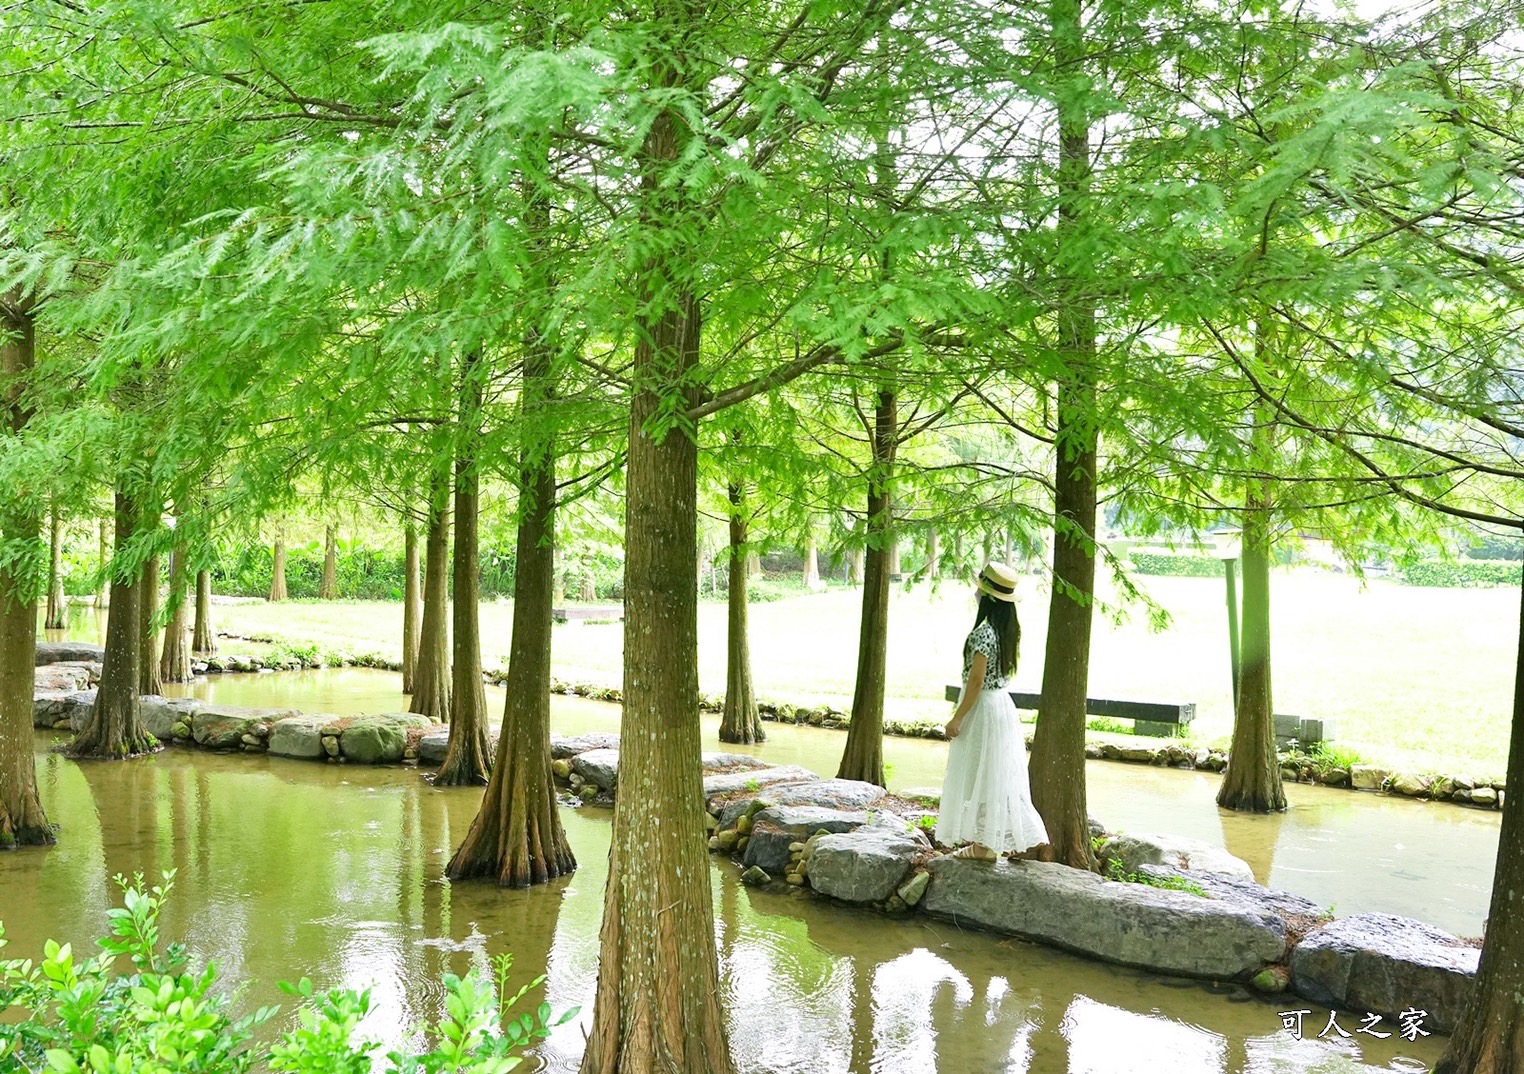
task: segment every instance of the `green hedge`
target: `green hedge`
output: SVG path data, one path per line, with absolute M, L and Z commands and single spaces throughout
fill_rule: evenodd
M 402 600 L 405 583 L 405 561 L 402 552 L 383 552 L 360 547 L 337 552 L 336 577 L 340 598 L 372 600 Z M 220 560 L 212 569 L 213 588 L 219 595 L 268 597 L 273 571 L 273 550 L 269 545 L 246 546 Z M 286 573 L 288 596 L 294 599 L 318 597 L 325 554 L 320 544 L 287 548 Z M 480 596 L 485 599 L 513 595 L 515 554 L 484 547 L 480 553 Z
M 1411 585 L 1441 587 L 1486 587 L 1519 585 L 1522 565 L 1519 561 L 1466 560 L 1451 562 L 1433 560 L 1416 564 L 1403 571 L 1404 582 Z
M 1223 577 L 1222 561 L 1216 558 L 1162 553 L 1134 553 L 1129 556 L 1135 572 L 1143 574 L 1197 577 Z

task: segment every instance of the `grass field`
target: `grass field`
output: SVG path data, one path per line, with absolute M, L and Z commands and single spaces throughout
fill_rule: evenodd
M 1276 711 L 1335 720 L 1336 741 L 1373 761 L 1425 772 L 1501 776 L 1505 767 L 1518 621 L 1518 594 L 1510 589 L 1424 589 L 1303 569 L 1277 571 L 1272 586 L 1274 682 Z M 1226 743 L 1232 721 L 1224 586 L 1220 579 L 1145 577 L 1139 581 L 1172 618 L 1168 630 L 1153 632 L 1141 607 L 1120 620 L 1098 610 L 1091 663 L 1091 696 L 1197 703 L 1199 715 L 1190 739 L 1200 744 Z M 859 591 L 841 588 L 751 606 L 751 648 L 759 697 L 849 709 L 858 640 Z M 943 687 L 958 677 L 961 642 L 972 620 L 973 603 L 966 586 L 945 584 L 934 594 L 926 585 L 892 595 L 887 713 L 899 718 L 946 718 Z M 219 630 L 278 637 L 331 650 L 400 656 L 401 604 L 336 602 L 232 605 L 217 608 Z M 617 685 L 621 674 L 621 627 L 575 623 L 555 628 L 553 666 L 557 677 Z M 1023 580 L 1019 610 L 1024 634 L 1016 688 L 1040 689 L 1048 592 L 1036 578 Z M 725 605 L 706 602 L 700 608 L 700 680 L 704 691 L 724 691 Z M 513 611 L 510 602 L 482 606 L 484 666 L 505 662 Z

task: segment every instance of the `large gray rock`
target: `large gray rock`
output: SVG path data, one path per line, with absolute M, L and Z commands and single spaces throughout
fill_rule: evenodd
M 87 725 L 92 714 L 97 690 L 91 689 L 64 693 L 52 691 L 34 691 L 34 728 L 69 730 L 77 733 Z
M 93 717 L 93 710 L 97 695 L 97 688 L 69 693 L 65 699 L 65 717 L 68 721 L 69 728 L 76 733 L 84 730 Z
M 705 775 L 721 773 L 756 770 L 771 767 L 770 763 L 752 755 L 723 752 L 704 752 L 702 756 L 702 769 Z
M 706 776 L 704 780 L 704 794 L 706 802 L 712 806 L 714 798 L 743 791 L 759 791 L 763 788 L 781 783 L 793 783 L 819 781 L 821 777 L 808 769 L 792 766 L 772 766 L 746 771 L 732 772 Z
M 44 729 L 51 729 L 65 718 L 67 693 L 62 691 L 34 689 L 33 702 L 33 723 L 35 728 Z
M 907 832 L 898 832 L 886 827 L 865 826 L 850 832 L 825 836 L 815 842 L 809 864 L 809 883 L 816 891 L 846 901 L 858 903 L 875 903 L 885 901 L 897 889 L 911 868 L 913 858 L 924 846 Z
M 38 667 L 34 673 L 34 691 L 72 692 L 88 688 L 93 683 L 90 669 L 87 665 L 76 663 L 56 663 Z
M 744 866 L 756 865 L 773 874 L 783 873 L 790 861 L 790 846 L 793 842 L 802 841 L 822 830 L 829 834 L 852 831 L 869 823 L 870 818 L 865 811 L 844 811 L 812 806 L 773 806 L 756 813 L 743 858 Z
M 1379 1014 L 1387 1020 L 1398 1021 L 1402 1011 L 1412 1008 L 1428 1012 L 1424 1024 L 1445 1033 L 1452 1031 L 1475 978 L 1480 950 L 1459 945 L 1458 938 L 1424 922 L 1386 914 L 1365 913 L 1338 920 L 1308 933 L 1291 953 L 1292 990 L 1319 1004 Z
M 834 778 L 801 783 L 791 783 L 770 787 L 762 797 L 771 804 L 784 805 L 814 806 L 842 810 L 856 810 L 869 808 L 886 796 L 885 789 L 863 781 Z
M 944 856 L 928 864 L 933 877 L 921 905 L 929 914 L 1043 942 L 1111 962 L 1173 974 L 1223 980 L 1247 979 L 1285 954 L 1285 928 L 1278 915 L 1183 892 L 1105 880 L 1097 874 L 1052 863 L 1002 860 L 993 864 Z
M 442 763 L 447 751 L 449 736 L 448 726 L 425 732 L 418 742 L 418 764 L 436 767 Z
M 34 666 L 41 666 L 63 662 L 87 662 L 100 663 L 104 661 L 104 647 L 74 642 L 38 642 L 35 647 Z
M 322 743 L 323 731 L 341 718 L 332 714 L 317 713 L 313 714 L 298 714 L 276 721 L 271 727 L 268 744 L 268 752 L 272 755 L 303 759 L 320 759 L 326 756 Z
M 244 743 L 243 736 L 248 735 L 261 740 L 266 739 L 272 724 L 298 714 L 290 709 L 275 710 L 213 704 L 205 707 L 195 714 L 191 722 L 192 735 L 197 744 L 209 749 L 240 749 Z
M 1137 872 L 1145 865 L 1164 865 L 1192 873 L 1212 873 L 1232 876 L 1254 881 L 1252 870 L 1247 863 L 1221 848 L 1202 841 L 1173 835 L 1142 833 L 1124 833 L 1107 840 L 1101 847 L 1098 855 L 1103 863 L 1118 857 L 1128 872 Z
M 172 741 L 175 737 L 172 728 L 178 721 L 192 726 L 194 717 L 205 705 L 204 701 L 194 698 L 168 698 L 156 695 L 145 695 L 140 697 L 140 716 L 147 731 L 162 741 Z
M 402 760 L 410 730 L 431 728 L 433 723 L 424 716 L 408 713 L 365 714 L 354 718 L 343 729 L 339 738 L 340 752 L 351 762 L 362 764 L 380 764 L 397 763 Z
M 605 732 L 595 732 L 572 737 L 553 735 L 551 741 L 552 758 L 557 759 L 568 758 L 578 754 L 597 749 L 618 749 L 620 737 L 619 733 Z
M 573 771 L 579 775 L 586 781 L 605 791 L 613 791 L 617 784 L 619 760 L 619 751 L 614 749 L 595 749 L 574 755 L 571 759 Z
M 1255 882 L 1220 873 L 1188 872 L 1168 866 L 1144 865 L 1137 872 L 1159 878 L 1184 878 L 1201 887 L 1208 897 L 1276 913 L 1283 918 L 1317 918 L 1323 909 L 1310 900 L 1285 891 L 1264 887 Z

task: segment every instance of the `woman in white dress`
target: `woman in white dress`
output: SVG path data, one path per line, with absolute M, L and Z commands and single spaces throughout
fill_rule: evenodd
M 1025 744 L 1017 713 L 1005 687 L 1015 671 L 1021 631 L 1015 608 L 1016 573 L 1006 564 L 990 563 L 982 569 L 975 585 L 980 597 L 975 625 L 965 641 L 963 652 L 963 691 L 954 714 L 944 731 L 951 742 L 936 831 L 937 841 L 944 845 L 966 844 L 953 853 L 957 856 L 992 861 L 1006 852 L 1020 852 L 1048 841 L 1046 830 L 1031 801 Z

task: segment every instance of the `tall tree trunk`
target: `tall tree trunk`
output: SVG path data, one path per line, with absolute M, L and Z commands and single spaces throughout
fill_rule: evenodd
M 847 740 L 837 776 L 886 786 L 883 762 L 883 726 L 890 586 L 890 558 L 895 542 L 892 494 L 893 469 L 898 432 L 897 401 L 894 391 L 881 389 L 877 395 L 872 443 L 873 460 L 868 477 L 867 518 L 868 539 L 856 679 Z
M 1014 565 L 1015 559 L 1015 537 L 1013 528 L 1007 527 L 1004 531 L 1003 562 L 1009 565 Z
M 140 608 L 144 570 L 132 571 L 114 562 L 111 574 L 110 613 L 101 677 L 91 718 L 72 744 L 71 752 L 74 756 L 113 759 L 149 752 L 159 747 L 142 725 L 139 705 L 142 652 L 142 622 Z M 123 554 L 138 528 L 139 506 L 119 489 L 116 494 L 115 547 L 117 555 Z
M 162 682 L 183 683 L 191 680 L 189 617 L 190 604 L 185 567 L 185 548 L 181 546 L 175 548 L 171 555 L 170 577 L 168 594 L 172 610 L 164 638 L 159 670 Z
M 1271 664 L 1270 606 L 1271 500 L 1267 481 L 1251 479 L 1244 513 L 1241 539 L 1243 584 L 1240 674 L 1231 753 L 1217 797 L 1218 805 L 1230 809 L 1259 812 L 1281 811 L 1287 807 L 1274 736 Z
M 1504 801 L 1489 913 L 1477 975 L 1446 1051 L 1435 1068 L 1435 1074 L 1515 1074 L 1524 1067 L 1524 954 L 1524 806 L 1524 602 L 1521 602 L 1520 628 L 1516 650 L 1516 674 Z
M 436 786 L 486 785 L 492 758 L 480 652 L 479 603 L 478 499 L 479 478 L 475 456 L 475 432 L 479 427 L 482 398 L 479 356 L 472 355 L 463 362 L 459 425 L 462 437 L 455 464 L 455 535 L 453 561 L 454 592 L 453 615 L 453 651 L 450 729 L 446 753 L 435 779 Z
M 33 698 L 36 635 L 35 590 L 31 588 L 26 561 L 8 557 L 0 561 L 0 850 L 21 845 L 42 845 L 56 842 L 38 795 L 33 742 Z M 35 358 L 35 331 L 30 302 L 15 290 L 0 296 L 0 420 L 9 434 L 21 434 L 31 415 L 23 395 Z M 41 522 L 0 490 L 0 532 L 13 541 L 37 541 Z
M 450 715 L 450 654 L 448 632 L 448 607 L 447 580 L 449 557 L 449 520 L 447 478 L 437 475 L 431 482 L 430 509 L 426 535 L 423 604 L 418 654 L 409 711 L 424 715 L 437 722 L 446 722 Z
M 1032 798 L 1048 832 L 1052 859 L 1080 868 L 1094 868 L 1094 856 L 1089 841 L 1086 797 L 1084 748 L 1095 570 L 1093 538 L 1095 529 L 1097 440 L 1090 422 L 1094 396 L 1094 384 L 1079 377 L 1060 389 L 1061 404 L 1056 456 L 1053 573 L 1045 651 L 1041 707 L 1030 758 Z
M 891 582 L 898 581 L 902 575 L 900 559 L 901 550 L 898 535 L 891 529 L 892 534 L 887 557 L 887 570 Z
M 160 675 L 160 652 L 159 648 L 160 632 L 158 624 L 159 610 L 159 557 L 155 555 L 148 558 L 143 565 L 139 601 L 140 629 L 139 690 L 142 695 L 163 695 L 163 685 Z
M 581 1074 L 732 1074 L 722 1006 L 703 813 L 697 662 L 697 444 L 683 424 L 664 420 L 672 405 L 692 398 L 690 372 L 697 361 L 700 338 L 698 298 L 683 278 L 688 260 L 682 250 L 661 242 L 636 274 L 642 312 L 634 354 L 626 478 L 625 630 L 621 767 L 601 934 L 598 987 Z M 692 135 L 680 110 L 669 106 L 652 120 L 640 154 L 642 219 L 653 235 L 677 236 L 693 225 L 684 184 L 670 179 Z M 681 4 L 654 32 L 654 84 L 665 89 L 682 85 L 674 23 L 699 26 L 703 16 Z
M 807 539 L 804 558 L 804 586 L 811 591 L 819 591 L 822 587 L 819 567 L 818 542 L 812 530 Z
M 194 627 L 192 648 L 197 653 L 204 655 L 214 655 L 217 651 L 215 627 L 212 620 L 211 599 L 212 595 L 210 570 L 204 568 L 196 573 L 196 595 Z
M 941 575 L 940 564 L 941 557 L 939 535 L 937 529 L 933 528 L 928 531 L 927 548 L 927 558 L 925 574 L 928 580 L 935 581 L 939 580 Z
M 419 646 L 419 622 L 421 614 L 421 601 L 419 575 L 419 553 L 417 528 L 410 517 L 405 524 L 405 578 L 403 620 L 402 688 L 404 693 L 412 693 Z
M 753 690 L 748 638 L 747 614 L 748 608 L 748 579 L 745 571 L 738 569 L 746 556 L 747 525 L 744 512 L 744 493 L 739 483 L 733 481 L 728 488 L 730 506 L 729 529 L 730 543 L 728 605 L 727 681 L 724 708 L 718 736 L 722 742 L 747 744 L 764 741 L 765 737 Z
M 593 603 L 597 601 L 596 582 L 591 568 L 584 566 L 581 577 L 579 600 L 585 603 Z
M 325 531 L 325 555 L 319 593 L 319 598 L 325 600 L 335 600 L 338 596 L 338 590 L 336 574 L 337 550 L 336 527 L 332 524 L 327 524 Z
M 109 600 L 109 562 L 110 558 L 108 533 L 105 521 L 97 518 L 96 525 L 98 552 L 98 573 L 96 581 L 95 606 L 97 610 L 107 607 Z
M 446 871 L 452 880 L 489 876 L 502 886 L 522 887 L 542 883 L 574 871 L 577 864 L 560 822 L 550 749 L 550 690 L 553 596 L 555 567 L 554 544 L 555 481 L 553 448 L 529 444 L 521 451 L 519 521 L 516 543 L 515 590 L 506 703 L 492 773 L 478 814 Z M 524 389 L 527 408 L 548 397 L 549 355 L 532 338 L 526 352 Z
M 1055 440 L 1055 505 L 1053 571 L 1040 713 L 1030 759 L 1032 798 L 1051 839 L 1042 855 L 1074 867 L 1092 869 L 1096 865 L 1088 830 L 1084 747 L 1095 572 L 1096 474 L 1098 435 L 1096 424 L 1096 329 L 1094 305 L 1072 280 L 1061 280 L 1057 296 L 1058 344 L 1065 366 L 1058 383 Z M 1061 249 L 1086 239 L 1073 233 L 1083 221 L 1090 184 L 1089 116 L 1080 86 L 1086 76 L 1085 46 L 1079 0 L 1052 0 L 1051 13 L 1056 59 L 1073 83 L 1059 94 L 1058 232 Z
M 853 548 L 849 554 L 849 580 L 852 585 L 863 585 L 865 578 L 865 564 L 866 554 L 863 548 Z
M 288 596 L 286 573 L 286 551 L 283 537 L 283 533 L 278 532 L 273 545 L 273 561 L 271 590 L 268 598 L 269 602 L 285 601 Z
M 50 559 L 49 582 L 44 629 L 61 631 L 67 629 L 67 603 L 64 592 L 62 574 L 63 528 L 56 504 L 50 510 Z

